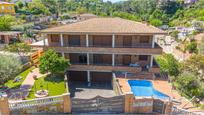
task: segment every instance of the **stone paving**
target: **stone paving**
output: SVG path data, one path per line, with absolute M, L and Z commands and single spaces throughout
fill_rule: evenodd
M 40 74 L 39 69 L 40 68 L 36 68 L 34 69 L 28 74 L 26 78 L 23 82 L 20 87 L 20 89 L 26 89 L 30 90 L 31 89 L 35 82 L 34 78 L 33 77 L 34 75 L 38 77 L 36 78 L 39 78 L 43 76 L 43 74 Z

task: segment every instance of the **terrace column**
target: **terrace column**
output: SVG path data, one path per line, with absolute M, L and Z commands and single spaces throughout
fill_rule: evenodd
M 115 66 L 115 54 L 112 54 L 112 66 Z
M 91 64 L 90 63 L 89 57 L 89 53 L 87 53 L 87 65 Z
M 155 35 L 153 35 L 152 40 L 152 48 L 156 47 L 155 46 Z
M 45 48 L 45 35 L 41 35 L 43 36 L 43 45 Z
M 113 34 L 112 37 L 112 48 L 116 47 L 115 46 L 115 34 Z
M 4 35 L 6 45 L 7 44 L 9 44 L 9 42 L 10 36 L 8 35 Z
M 61 53 L 63 58 L 64 56 L 65 58 L 64 52 Z
M 90 35 L 86 34 L 86 47 L 89 47 L 89 36 Z
M 62 48 L 64 44 L 63 41 L 63 34 L 60 34 L 60 41 Z
M 88 86 L 91 86 L 91 80 L 90 75 L 90 71 L 87 71 L 87 76 Z
M 150 64 L 150 69 L 153 65 L 153 55 L 151 55 Z
M 0 114 L 5 115 L 9 115 L 10 113 L 9 104 L 7 95 L 0 95 L 0 106 L 1 104 L 0 109 Z

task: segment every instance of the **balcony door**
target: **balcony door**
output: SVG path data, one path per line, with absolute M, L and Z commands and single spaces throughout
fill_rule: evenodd
M 132 36 L 124 36 L 123 39 L 123 46 L 126 47 L 131 47 L 132 45 Z
M 80 36 L 78 35 L 71 35 L 69 36 L 69 40 L 68 43 L 69 41 L 69 46 L 80 46 Z

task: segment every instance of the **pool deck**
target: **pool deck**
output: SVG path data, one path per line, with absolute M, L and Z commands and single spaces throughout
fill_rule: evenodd
M 174 90 L 172 90 L 170 82 L 169 84 L 168 81 L 162 80 L 149 80 L 152 81 L 153 85 L 154 88 L 159 91 L 167 95 L 176 100 L 180 100 L 181 102 L 181 104 L 177 106 L 180 108 L 187 109 L 189 109 L 187 110 L 194 112 L 192 111 L 196 112 L 201 111 L 198 108 L 194 107 L 193 106 L 187 99 L 181 96 L 180 96 L 178 92 Z M 118 82 L 123 93 L 127 93 L 131 92 L 131 88 L 129 84 L 128 85 L 128 80 L 137 80 L 139 79 L 131 78 L 117 78 L 118 80 Z

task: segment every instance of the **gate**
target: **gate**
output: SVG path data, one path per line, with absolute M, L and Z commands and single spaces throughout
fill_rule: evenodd
M 155 99 L 153 102 L 153 112 L 157 112 L 158 113 L 163 114 L 165 105 L 164 102 L 158 99 Z
M 87 99 L 83 99 L 73 98 L 72 101 L 72 113 L 124 113 L 124 95 L 120 95 L 122 96 L 116 96 L 108 98 L 103 97 L 99 96 L 93 97 L 95 98 Z

